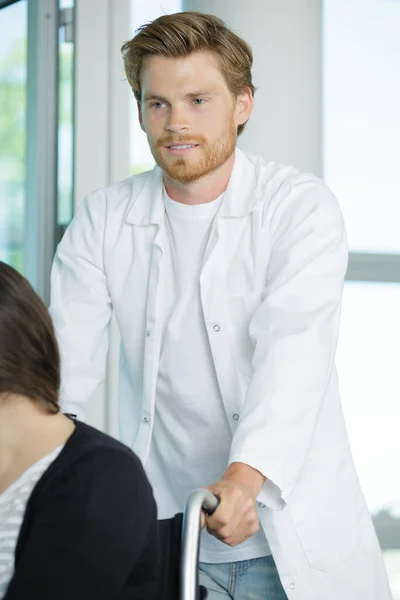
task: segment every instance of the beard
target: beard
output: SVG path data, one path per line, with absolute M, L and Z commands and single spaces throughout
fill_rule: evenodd
M 196 181 L 214 171 L 224 164 L 232 155 L 235 149 L 237 138 L 237 130 L 234 121 L 232 114 L 228 128 L 219 139 L 211 142 L 201 136 L 179 135 L 179 140 L 177 135 L 170 135 L 159 139 L 155 145 L 149 140 L 150 149 L 157 164 L 166 174 L 174 180 L 183 183 L 187 183 Z M 201 154 L 199 158 L 172 156 L 164 158 L 165 154 L 169 151 L 164 148 L 172 144 L 184 144 L 189 142 L 198 144 Z

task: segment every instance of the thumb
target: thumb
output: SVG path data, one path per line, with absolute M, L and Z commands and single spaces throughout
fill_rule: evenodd
M 204 529 L 206 526 L 206 514 L 203 509 L 202 511 L 201 509 L 201 518 L 200 525 L 201 529 Z M 212 493 L 213 493 L 213 485 L 208 485 L 210 486 L 204 486 L 204 489 L 206 489 Z

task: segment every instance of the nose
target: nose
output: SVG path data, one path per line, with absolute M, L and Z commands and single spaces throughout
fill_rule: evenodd
M 170 108 L 169 114 L 165 126 L 165 130 L 172 132 L 178 132 L 187 131 L 189 128 L 189 123 L 184 108 L 179 106 L 175 106 Z

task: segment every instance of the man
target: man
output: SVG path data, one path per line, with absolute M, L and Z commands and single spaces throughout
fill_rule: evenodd
M 212 15 L 186 12 L 162 17 L 144 27 L 123 48 L 126 73 L 138 103 L 139 117 L 158 167 L 88 195 L 58 248 L 52 275 L 52 312 L 63 355 L 63 402 L 66 409 L 83 417 L 86 399 L 104 377 L 109 320 L 113 309 L 121 330 L 120 389 L 120 438 L 141 457 L 155 493 L 160 519 L 181 511 L 186 497 L 195 487 L 207 486 L 222 499 L 214 516 L 204 518 L 208 529 L 202 535 L 200 581 L 208 588 L 211 600 L 219 598 L 282 600 L 389 600 L 390 593 L 377 540 L 354 470 L 341 410 L 334 360 L 347 252 L 342 218 L 334 197 L 320 180 L 287 167 L 242 154 L 235 144 L 252 112 L 254 88 L 251 77 L 252 55 L 249 46 Z

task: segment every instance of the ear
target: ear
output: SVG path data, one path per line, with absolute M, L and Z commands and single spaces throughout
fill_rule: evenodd
M 142 130 L 146 133 L 146 132 L 143 121 L 143 116 L 142 109 L 140 101 L 137 101 L 138 115 L 139 123 Z
M 247 88 L 237 97 L 236 102 L 235 117 L 237 126 L 241 125 L 246 122 L 249 118 L 252 112 L 253 108 L 253 97 L 250 88 Z

